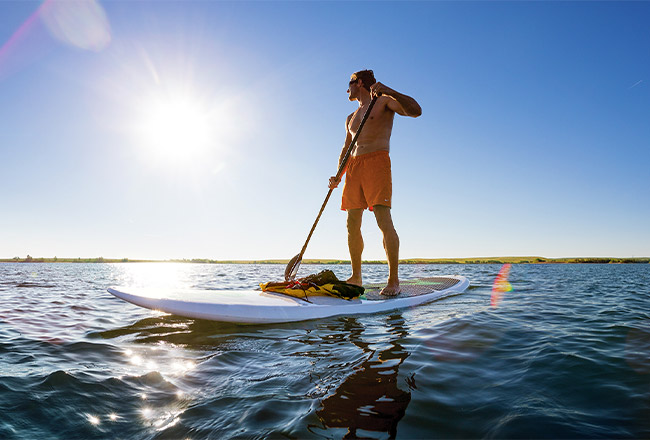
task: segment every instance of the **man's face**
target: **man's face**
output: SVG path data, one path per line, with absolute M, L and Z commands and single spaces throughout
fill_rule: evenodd
M 360 86 L 361 87 L 359 78 L 355 80 L 351 80 L 349 83 L 349 86 L 347 91 L 349 95 L 349 100 L 352 101 L 358 99 L 358 94 Z

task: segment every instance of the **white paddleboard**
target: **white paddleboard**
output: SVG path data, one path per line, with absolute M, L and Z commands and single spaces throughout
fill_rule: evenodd
M 464 292 L 470 284 L 465 276 L 442 276 L 406 281 L 401 281 L 401 294 L 395 297 L 385 297 L 379 294 L 382 285 L 366 285 L 366 292 L 362 298 L 349 300 L 326 296 L 309 297 L 308 301 L 281 294 L 256 290 L 217 290 L 185 289 L 173 290 L 138 288 L 109 288 L 108 292 L 119 298 L 136 305 L 185 317 L 225 322 L 244 323 L 274 323 L 291 322 L 329 317 L 339 315 L 368 314 L 415 306 Z

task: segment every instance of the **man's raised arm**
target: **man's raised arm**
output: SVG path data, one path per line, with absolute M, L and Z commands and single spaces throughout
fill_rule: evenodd
M 415 99 L 407 95 L 402 94 L 390 88 L 379 82 L 377 82 L 371 86 L 371 95 L 375 96 L 380 95 L 384 95 L 393 98 L 386 103 L 389 109 L 403 116 L 418 117 L 422 114 L 422 109 Z

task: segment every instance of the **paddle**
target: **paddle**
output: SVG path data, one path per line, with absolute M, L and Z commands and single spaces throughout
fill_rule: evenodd
M 330 188 L 324 201 L 321 207 L 317 217 L 310 231 L 306 241 L 299 254 L 298 254 L 291 259 L 285 269 L 285 281 L 294 280 L 296 275 L 306 248 L 332 193 L 334 188 Z M 358 129 L 349 146 L 339 166 L 336 176 L 336 180 L 340 179 L 349 158 L 364 125 L 369 116 L 378 96 L 374 96 L 365 112 Z

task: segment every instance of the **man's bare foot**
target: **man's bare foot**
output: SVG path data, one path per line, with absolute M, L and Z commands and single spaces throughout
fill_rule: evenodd
M 388 296 L 396 296 L 400 294 L 401 292 L 399 285 L 399 283 L 390 283 L 385 287 L 384 287 L 380 293 L 381 295 Z
M 346 283 L 355 285 L 360 286 L 362 286 L 362 279 L 361 277 L 357 277 L 353 276 L 346 280 Z

